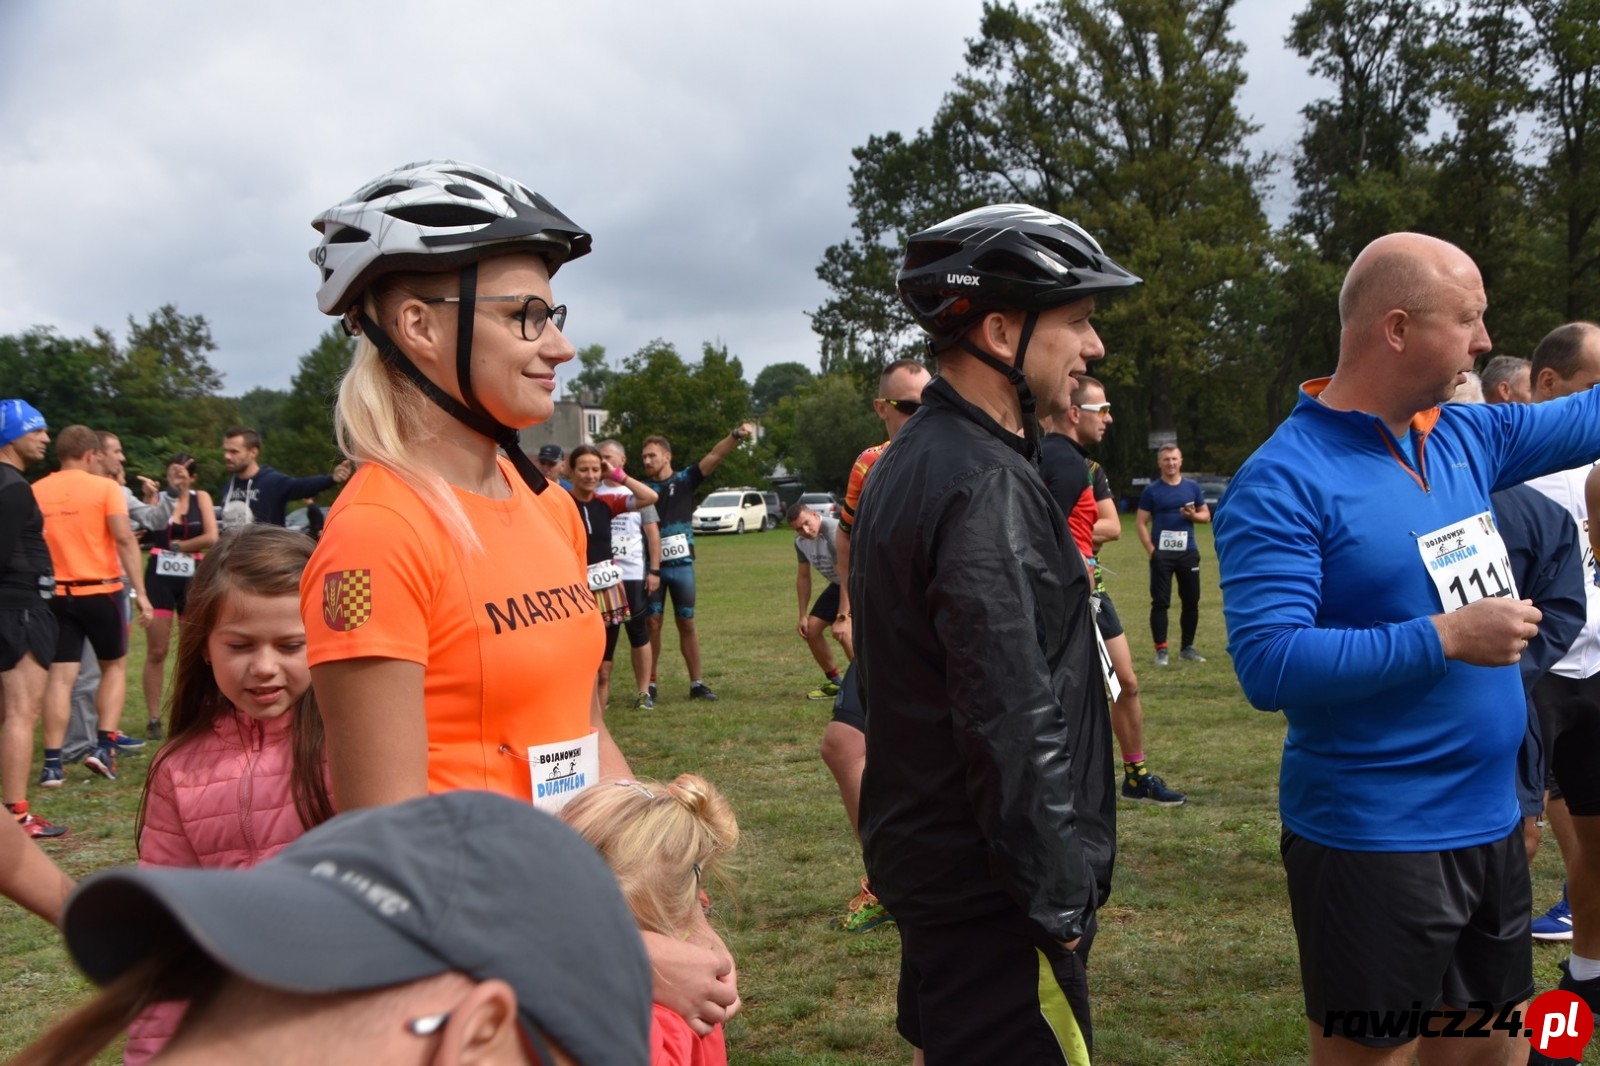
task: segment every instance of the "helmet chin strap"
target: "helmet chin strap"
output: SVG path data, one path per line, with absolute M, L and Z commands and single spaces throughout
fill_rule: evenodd
M 471 385 L 470 372 L 477 268 L 474 263 L 462 270 L 458 319 L 457 365 L 458 381 L 466 405 L 441 389 L 424 374 L 362 308 L 358 313 L 360 330 L 372 340 L 385 362 L 401 372 L 431 401 L 452 418 L 500 446 L 526 484 L 537 494 L 543 493 L 550 483 L 522 449 L 517 431 L 500 423 L 488 414 L 476 397 Z
M 1036 400 L 1029 387 L 1022 370 L 1026 353 L 1033 333 L 1039 318 L 1039 311 L 1028 311 L 1025 317 L 1013 362 L 1007 363 L 976 345 L 964 335 L 955 342 L 975 358 L 1003 374 L 1014 388 L 1020 401 L 1024 435 L 1032 447 L 1037 445 L 1039 437 L 1038 423 L 1035 414 Z

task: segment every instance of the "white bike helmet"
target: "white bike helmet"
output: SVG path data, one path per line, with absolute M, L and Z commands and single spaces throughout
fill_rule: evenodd
M 381 176 L 315 218 L 311 224 L 323 237 L 309 255 L 322 273 L 317 302 L 324 313 L 344 316 L 374 279 L 395 272 L 445 272 L 496 254 L 527 250 L 547 260 L 552 276 L 563 262 L 589 253 L 592 237 L 540 195 L 495 172 L 469 164 L 446 160 L 412 163 Z
M 453 161 L 431 161 L 409 164 L 382 176 L 312 220 L 322 239 L 309 255 L 322 273 L 317 302 L 324 313 L 341 317 L 347 332 L 366 334 L 386 362 L 407 377 L 428 399 L 465 426 L 497 442 L 533 491 L 542 493 L 549 483 L 520 447 L 518 432 L 491 417 L 472 389 L 471 358 L 478 261 L 501 254 L 530 252 L 544 259 L 552 276 L 563 262 L 589 253 L 592 237 L 543 198 L 521 184 L 487 169 Z M 360 298 L 373 281 L 392 272 L 453 272 L 459 273 L 459 292 L 456 367 L 460 401 L 426 377 L 361 307 Z

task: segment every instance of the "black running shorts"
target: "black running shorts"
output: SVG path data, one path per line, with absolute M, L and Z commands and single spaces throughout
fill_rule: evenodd
M 1548 672 L 1535 686 L 1534 698 L 1538 711 L 1548 776 L 1555 780 L 1571 814 L 1581 816 L 1600 815 L 1600 675 L 1578 680 Z
M 52 664 L 57 641 L 58 625 L 47 601 L 40 599 L 36 608 L 0 610 L 0 673 L 8 672 L 16 667 L 27 653 L 31 653 L 40 667 L 47 668 Z
M 113 661 L 125 657 L 127 650 L 127 631 L 123 606 L 126 600 L 122 592 L 75 596 L 59 594 L 49 602 L 59 628 L 53 662 L 76 662 L 81 661 L 85 640 L 91 645 L 100 661 Z
M 1306 1016 L 1316 1027 L 1327 1025 L 1332 1011 L 1369 1017 L 1395 1012 L 1438 1009 L 1442 1003 L 1461 1010 L 1474 1002 L 1519 1003 L 1532 996 L 1531 885 L 1520 821 L 1504 839 L 1469 848 L 1432 852 L 1358 852 L 1325 847 L 1283 829 L 1281 848 L 1298 945 Z M 1357 1036 L 1336 1025 L 1334 1033 L 1370 1047 L 1395 1047 L 1411 1040 L 1409 1036 Z
M 1101 592 L 1094 597 L 1097 602 L 1095 618 L 1102 639 L 1108 641 L 1116 637 L 1124 635 L 1125 631 L 1109 594 Z

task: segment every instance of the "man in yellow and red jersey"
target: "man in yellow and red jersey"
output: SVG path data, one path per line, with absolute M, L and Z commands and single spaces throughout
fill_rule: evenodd
M 838 610 L 831 632 L 852 661 L 835 692 L 834 712 L 821 743 L 821 756 L 836 780 L 853 833 L 858 831 L 861 779 L 865 764 L 865 713 L 855 685 L 850 604 L 848 589 L 851 528 L 867 474 L 898 432 L 919 408 L 921 392 L 931 376 L 920 362 L 904 359 L 892 363 L 880 374 L 879 395 L 873 402 L 876 415 L 884 422 L 888 440 L 861 452 L 852 467 L 835 539 L 839 596 Z M 840 926 L 850 932 L 861 932 L 889 919 L 863 878 L 861 891 L 851 902 Z

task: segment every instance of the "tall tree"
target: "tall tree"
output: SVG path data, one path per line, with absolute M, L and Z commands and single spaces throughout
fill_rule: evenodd
M 627 358 L 607 394 L 608 421 L 604 432 L 621 440 L 630 456 L 638 456 L 647 435 L 664 435 L 672 446 L 675 469 L 698 460 L 750 414 L 750 398 L 741 363 L 722 346 L 704 343 L 699 363 L 686 363 L 671 343 L 657 338 Z M 759 445 L 742 447 L 725 461 L 716 478 L 719 484 L 751 484 L 763 479 L 766 466 Z
M 301 357 L 281 412 L 281 426 L 274 433 L 264 433 L 263 459 L 272 465 L 296 475 L 330 471 L 340 458 L 335 440 L 333 410 L 338 386 L 354 355 L 355 343 L 337 323 L 323 333 L 316 344 Z
M 1541 193 L 1547 215 L 1554 224 L 1559 267 L 1555 281 L 1564 320 L 1593 316 L 1600 299 L 1600 231 L 1595 224 L 1600 216 L 1600 0 L 1528 0 L 1522 5 L 1531 22 L 1537 46 L 1537 60 L 1548 74 L 1534 92 L 1534 101 L 1548 154 L 1541 171 Z
M 589 344 L 578 350 L 577 359 L 582 369 L 569 382 L 566 393 L 570 396 L 595 405 L 604 405 L 607 390 L 617 377 L 616 371 L 607 366 L 606 350 L 602 344 Z
M 1426 156 L 1433 169 L 1432 202 L 1420 228 L 1468 249 L 1479 266 L 1490 301 L 1490 330 L 1498 349 L 1526 353 L 1543 332 L 1551 316 L 1553 287 L 1549 267 L 1537 250 L 1531 206 L 1531 167 L 1520 150 L 1521 129 L 1527 127 L 1532 105 L 1534 37 L 1517 0 L 1468 0 L 1463 7 L 1450 9 L 1438 21 L 1438 46 L 1433 50 L 1434 96 L 1454 125 L 1437 139 Z
M 916 228 L 981 202 L 1025 201 L 1073 218 L 1095 234 L 1113 257 L 1146 279 L 1146 285 L 1109 303 L 1102 318 L 1113 358 L 1103 369 L 1128 401 L 1124 440 L 1188 429 L 1180 396 L 1215 362 L 1207 327 L 1228 282 L 1262 270 L 1268 231 L 1257 190 L 1265 168 L 1244 146 L 1252 128 L 1237 111 L 1244 50 L 1228 22 L 1233 0 L 1051 0 L 1025 12 L 1010 4 L 986 3 L 979 38 L 969 43 L 966 67 L 927 130 L 909 141 L 893 134 L 874 139 L 856 153 L 851 199 L 857 214 L 855 239 L 829 249 L 818 273 L 836 294 L 813 318 L 827 357 L 858 358 L 848 345 L 870 340 L 869 355 L 903 354 L 912 339 L 891 294 L 896 251 Z
M 759 372 L 751 388 L 752 411 L 758 415 L 764 414 L 784 398 L 794 394 L 815 380 L 815 376 L 809 368 L 799 362 L 781 362 L 768 365 Z
M 1310 62 L 1311 71 L 1332 82 L 1335 91 L 1301 109 L 1306 124 L 1291 166 L 1298 192 L 1279 253 L 1283 284 L 1293 299 L 1280 307 L 1281 362 L 1272 379 L 1290 395 L 1275 394 L 1270 405 L 1274 414 L 1285 413 L 1295 384 L 1305 377 L 1331 372 L 1338 358 L 1337 294 L 1346 268 L 1363 246 L 1384 233 L 1417 228 L 1431 207 L 1434 176 L 1423 150 L 1438 47 L 1437 18 L 1421 0 L 1311 0 L 1294 19 L 1287 43 Z

